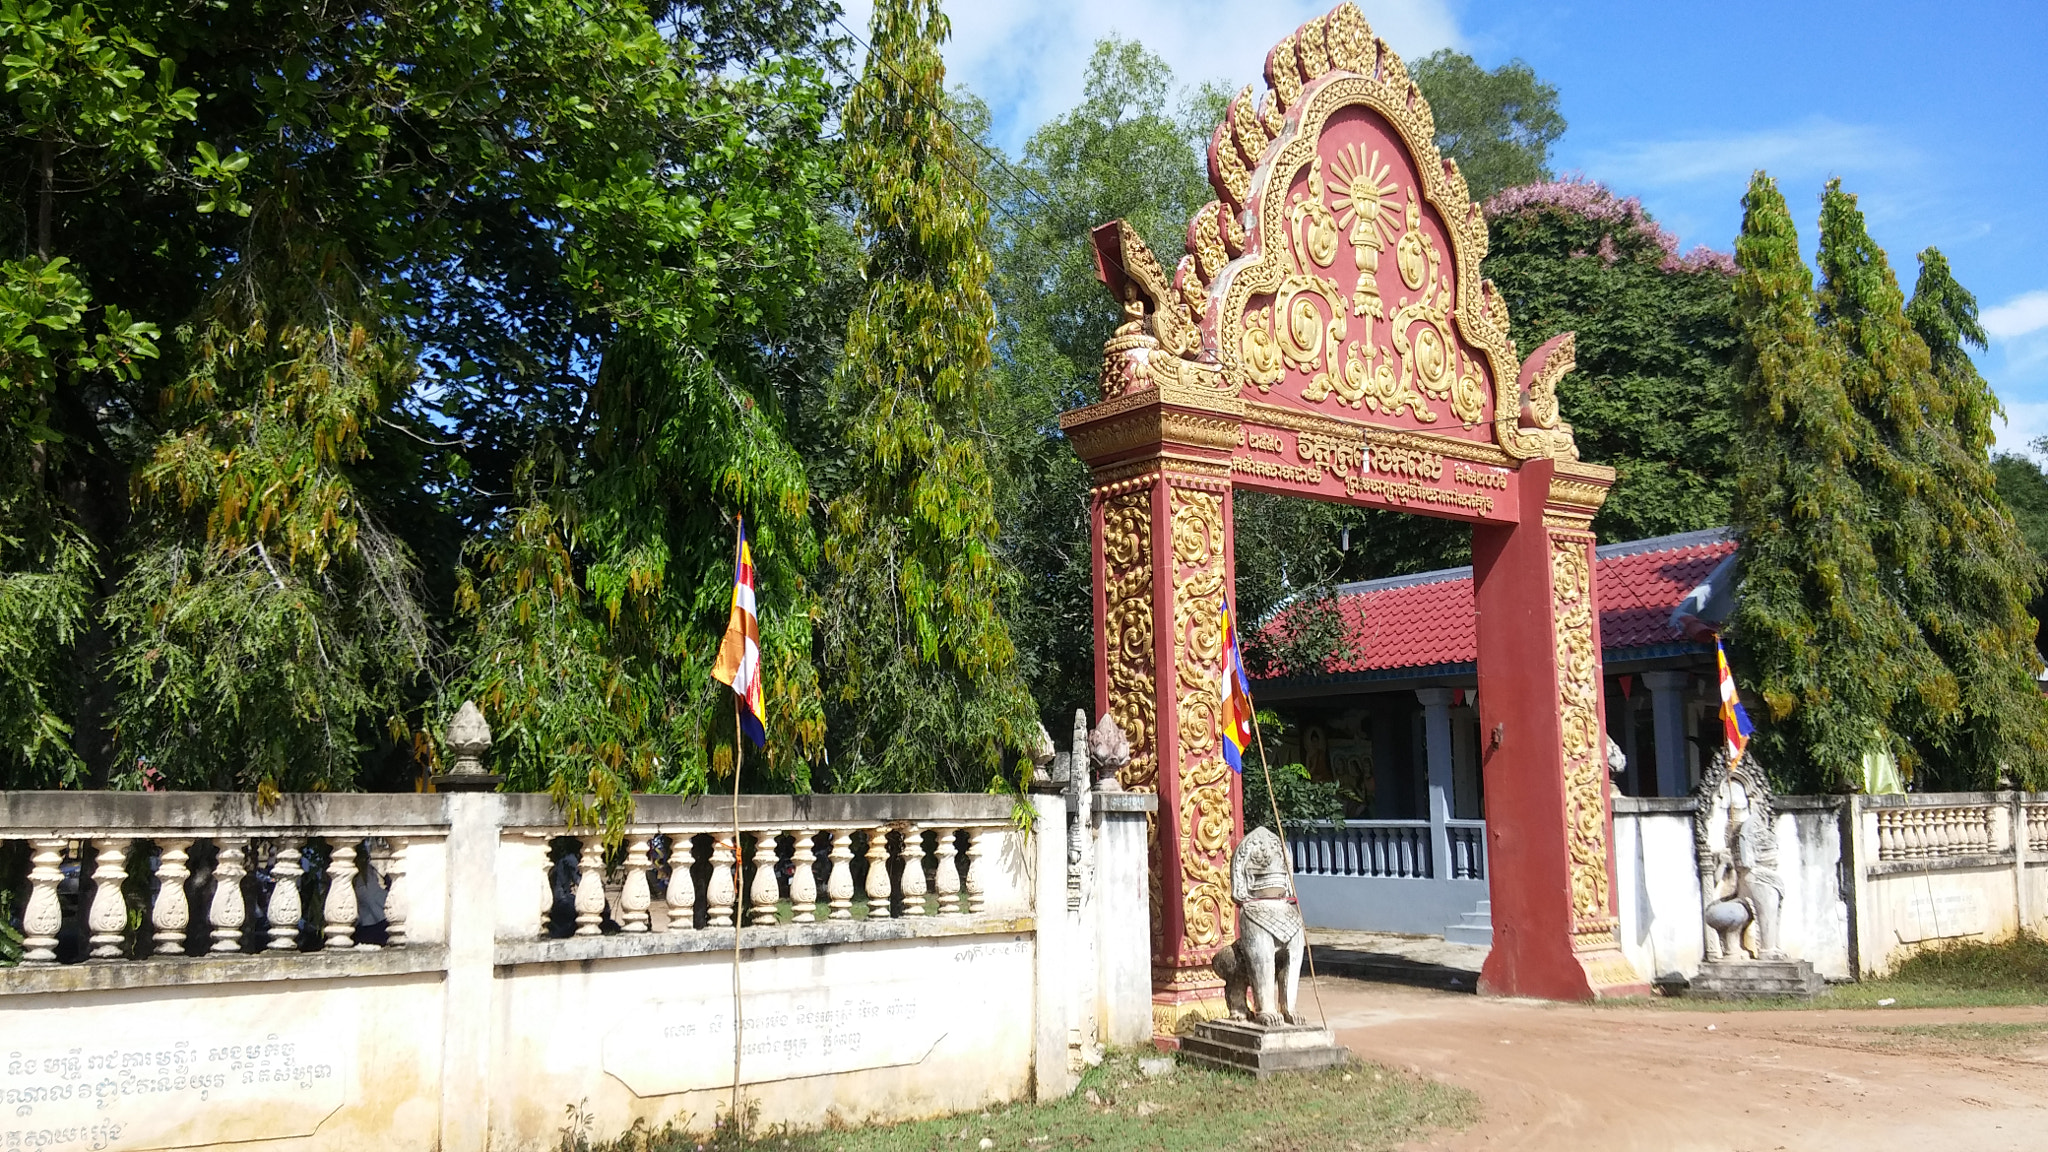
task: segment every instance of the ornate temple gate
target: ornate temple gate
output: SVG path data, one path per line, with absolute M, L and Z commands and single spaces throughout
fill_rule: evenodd
M 1269 53 L 1262 99 L 1248 85 L 1231 103 L 1209 146 L 1210 178 L 1218 196 L 1189 222 L 1185 255 L 1169 274 L 1127 224 L 1112 221 L 1093 234 L 1099 275 L 1124 306 L 1125 322 L 1105 346 L 1102 402 L 1065 415 L 1061 426 L 1092 471 L 1098 710 L 1112 711 L 1133 741 L 1124 786 L 1160 793 L 1152 875 L 1155 1032 L 1169 1037 L 1191 1018 L 1221 1014 L 1221 989 L 1208 960 L 1236 935 L 1227 861 L 1242 827 L 1241 790 L 1220 754 L 1221 606 L 1233 580 L 1232 493 L 1235 487 L 1458 519 L 1472 523 L 1478 617 L 1478 669 L 1494 942 L 1480 984 L 1489 993 L 1575 999 L 1648 990 L 1617 948 L 1590 526 L 1615 473 L 1580 461 L 1554 389 L 1573 361 L 1569 333 L 1518 361 L 1503 300 L 1479 274 L 1488 231 L 1461 175 L 1435 148 L 1431 112 L 1400 61 L 1349 3 L 1301 27 Z

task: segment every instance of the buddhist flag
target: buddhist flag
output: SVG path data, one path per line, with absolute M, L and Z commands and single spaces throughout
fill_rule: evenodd
M 1225 664 L 1221 714 L 1222 753 L 1233 771 L 1243 773 L 1243 752 L 1253 742 L 1252 711 L 1248 679 L 1239 646 L 1229 605 L 1226 599 L 1221 607 L 1221 621 Z
M 1720 714 L 1731 764 L 1741 759 L 1753 730 L 1753 725 L 1739 700 L 1727 657 L 1718 636 L 1716 642 L 1720 696 L 1721 702 Z
M 760 677 L 759 627 L 756 609 L 755 569 L 742 518 L 739 525 L 735 576 L 728 629 L 723 639 L 712 673 L 713 679 L 730 686 L 738 698 L 741 725 L 757 748 L 765 746 L 765 714 Z

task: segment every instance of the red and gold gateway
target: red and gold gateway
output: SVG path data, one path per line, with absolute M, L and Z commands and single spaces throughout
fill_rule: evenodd
M 1569 333 L 1521 358 L 1509 337 L 1506 305 L 1479 272 L 1487 226 L 1456 167 L 1437 152 L 1430 109 L 1398 58 L 1350 3 L 1300 27 L 1268 53 L 1263 94 L 1248 85 L 1231 103 L 1208 148 L 1214 199 L 1189 221 L 1185 253 L 1170 274 L 1127 223 L 1102 224 L 1093 237 L 1099 276 L 1124 307 L 1124 322 L 1105 346 L 1101 402 L 1066 414 L 1061 426 L 1092 471 L 1098 707 L 1114 714 L 1134 744 L 1123 785 L 1160 794 L 1152 877 L 1155 1033 L 1166 1042 L 1192 1021 L 1222 1014 L 1221 990 L 1208 961 L 1236 936 L 1227 859 L 1242 830 L 1241 796 L 1220 752 L 1221 604 L 1233 583 L 1232 493 L 1237 487 L 1463 520 L 1473 524 L 1480 688 L 1495 942 L 1482 977 L 1483 992 L 1571 999 L 1647 991 L 1616 945 L 1610 826 L 1599 735 L 1604 727 L 1589 525 L 1614 479 L 1612 469 L 1580 461 L 1555 391 L 1573 361 Z

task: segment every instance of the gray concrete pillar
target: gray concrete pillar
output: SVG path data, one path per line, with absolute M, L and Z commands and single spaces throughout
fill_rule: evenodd
M 1686 693 L 1692 678 L 1688 671 L 1654 671 L 1642 674 L 1642 682 L 1651 691 L 1657 778 L 1657 795 L 1664 797 L 1676 797 L 1688 795 L 1691 787 L 1686 737 Z
M 1423 722 L 1432 853 L 1432 878 L 1449 879 L 1452 873 L 1447 824 L 1450 817 L 1453 780 L 1453 753 L 1449 711 L 1454 691 L 1448 688 L 1417 689 L 1415 694 L 1424 707 Z

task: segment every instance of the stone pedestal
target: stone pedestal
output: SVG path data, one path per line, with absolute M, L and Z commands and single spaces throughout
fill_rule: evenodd
M 1825 981 L 1807 960 L 1742 960 L 1708 962 L 1703 964 L 1698 975 L 1692 978 L 1685 994 L 1700 999 L 1729 1000 L 1764 998 L 1787 998 L 1810 999 L 1825 989 Z
M 1280 1072 L 1310 1071 L 1340 1066 L 1352 1059 L 1347 1050 L 1337 1045 L 1331 1030 L 1313 1025 L 1290 1025 L 1264 1026 L 1249 1022 L 1225 1019 L 1205 1021 L 1194 1026 L 1191 1034 L 1181 1037 L 1180 1050 L 1182 1058 L 1217 1067 L 1249 1073 L 1262 1079 Z

